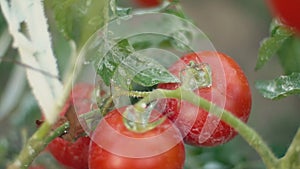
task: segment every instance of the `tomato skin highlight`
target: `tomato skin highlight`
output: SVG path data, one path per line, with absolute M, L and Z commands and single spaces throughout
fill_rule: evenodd
M 194 90 L 194 93 L 233 113 L 237 117 L 241 119 L 242 121 L 247 122 L 251 108 L 251 91 L 246 77 L 241 69 L 235 61 L 226 55 L 219 52 L 205 51 L 206 52 L 191 53 L 184 56 L 170 67 L 169 71 L 176 76 L 179 77 L 180 71 L 186 68 L 190 61 L 193 61 L 197 63 L 206 63 L 210 66 L 212 73 L 212 85 L 209 87 L 199 88 Z M 216 146 L 227 142 L 233 138 L 237 134 L 235 130 L 217 117 L 211 115 L 206 111 L 185 101 L 179 101 L 176 99 L 164 99 L 163 101 L 166 105 L 161 104 L 161 109 L 163 109 L 164 114 L 168 114 L 169 117 L 181 131 L 184 138 L 185 143 L 197 146 Z M 180 84 L 170 83 L 165 84 L 159 84 L 157 88 L 174 90 L 180 86 Z
M 300 1 L 298 0 L 267 0 L 267 3 L 270 8 L 273 15 L 279 18 L 281 22 L 295 29 L 298 34 L 300 34 L 300 17 L 299 13 L 300 9 Z
M 110 146 L 121 146 L 126 147 L 125 149 L 134 151 L 139 147 L 143 149 L 143 147 L 148 145 L 140 145 L 142 143 L 134 139 L 146 139 L 152 137 L 157 137 L 168 128 L 172 127 L 170 131 L 171 131 L 174 137 L 181 136 L 178 130 L 168 119 L 163 123 L 158 126 L 154 129 L 143 133 L 135 133 L 127 129 L 124 124 L 122 119 L 123 117 L 120 113 L 124 112 L 125 108 L 118 109 L 114 110 L 103 118 L 106 119 L 101 121 L 98 126 L 94 132 L 94 136 L 91 143 L 90 147 L 89 160 L 89 168 L 92 169 L 154 169 L 182 169 L 184 164 L 185 156 L 185 152 L 183 143 L 181 139 L 177 144 L 171 147 L 168 150 L 154 156 L 144 157 L 134 157 L 123 156 L 115 154 L 101 146 L 96 143 L 100 139 L 111 142 Z M 117 138 L 112 138 L 114 137 L 106 135 L 96 136 L 103 131 L 107 131 L 110 125 L 116 132 L 128 137 L 133 138 L 134 141 L 130 144 L 125 143 Z M 167 139 L 173 139 L 169 137 L 170 138 L 166 138 L 157 139 L 156 145 L 165 144 L 163 141 Z M 126 151 L 120 150 L 121 152 L 126 154 Z M 159 148 L 155 146 L 151 149 Z M 105 122 L 106 121 L 107 125 L 103 125 Z M 159 141 L 164 140 L 161 142 Z
M 69 141 L 59 137 L 58 137 L 51 141 L 46 148 L 58 162 L 70 169 L 88 169 L 88 156 L 90 140 L 89 136 L 84 136 L 79 138 L 74 142 Z M 77 114 L 83 114 L 89 111 L 91 104 L 90 99 L 92 95 L 92 91 L 94 90 L 94 86 L 90 84 L 84 83 L 80 83 L 75 85 L 73 89 L 60 114 L 60 116 L 64 116 L 69 109 L 73 107 Z

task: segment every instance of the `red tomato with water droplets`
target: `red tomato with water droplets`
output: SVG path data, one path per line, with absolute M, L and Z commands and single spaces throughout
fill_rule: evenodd
M 270 7 L 272 12 L 273 12 L 274 16 L 278 17 L 283 23 L 293 28 L 297 31 L 298 34 L 300 34 L 300 13 L 299 15 L 300 7 L 300 1 L 298 0 L 267 0 L 267 2 Z
M 125 107 L 120 109 L 115 109 L 103 118 L 96 129 L 92 138 L 93 142 L 91 142 L 89 158 L 89 168 L 92 169 L 182 169 L 184 165 L 185 155 L 185 151 L 180 132 L 178 130 L 168 119 L 153 129 L 144 133 L 136 133 L 127 129 L 123 122 L 123 117 L 121 114 L 125 111 Z M 159 113 L 154 111 L 157 115 Z
M 246 122 L 249 116 L 251 108 L 251 94 L 249 85 L 246 76 L 236 62 L 227 55 L 217 52 L 205 51 L 207 52 L 191 53 L 186 55 L 181 58 L 169 68 L 169 71 L 176 76 L 179 77 L 180 72 L 186 68 L 188 64 L 192 61 L 197 64 L 205 63 L 209 65 L 212 73 L 212 85 L 209 87 L 197 88 L 193 91 L 198 95 L 233 113 L 237 117 Z M 197 146 L 216 146 L 227 142 L 233 138 L 237 134 L 235 130 L 216 116 L 211 115 L 206 111 L 185 101 L 179 101 L 176 99 L 166 99 L 161 101 L 160 105 L 162 110 L 177 126 L 181 131 L 186 143 Z M 180 84 L 172 83 L 166 84 L 159 84 L 157 88 L 174 90 L 180 86 Z
M 87 163 L 88 157 L 88 151 L 90 142 L 90 138 L 87 136 L 83 137 L 79 137 L 75 142 L 71 142 L 67 141 L 62 138 L 57 138 L 52 141 L 48 146 L 47 148 L 49 151 L 55 158 L 60 163 L 68 168 L 73 169 L 88 169 L 88 161 Z

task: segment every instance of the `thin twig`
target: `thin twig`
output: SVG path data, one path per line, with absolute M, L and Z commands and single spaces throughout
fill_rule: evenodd
M 23 67 L 39 72 L 42 74 L 47 76 L 53 78 L 60 80 L 60 78 L 59 77 L 41 69 L 37 68 L 34 67 L 21 62 L 22 61 L 20 61 L 6 57 L 1 57 L 0 60 L 6 62 L 10 62 Z

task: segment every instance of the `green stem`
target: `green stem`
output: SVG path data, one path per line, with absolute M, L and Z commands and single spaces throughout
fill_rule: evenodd
M 105 116 L 108 112 L 109 108 L 113 105 L 113 97 L 110 97 L 106 99 L 103 105 L 101 105 L 101 108 L 99 105 L 100 112 L 102 116 Z
M 69 122 L 66 122 L 60 126 L 53 131 L 51 131 L 48 137 L 44 140 L 46 145 L 48 145 L 51 141 L 65 133 L 69 128 L 70 127 Z
M 114 90 L 115 90 L 113 97 L 116 98 L 122 96 L 128 96 L 138 98 L 144 97 L 148 96 L 151 92 L 139 91 L 135 91 L 125 90 L 120 87 L 116 86 L 114 86 Z
M 298 128 L 298 130 L 294 138 L 287 151 L 287 152 L 284 157 L 280 159 L 281 167 L 282 168 L 295 169 L 299 169 L 300 167 L 300 128 Z
M 20 153 L 17 159 L 9 167 L 8 165 L 8 169 L 19 169 L 28 168 L 37 155 L 43 150 L 44 150 L 47 145 L 54 139 L 59 136 L 63 134 L 65 130 L 69 128 L 69 123 L 67 122 L 59 127 L 55 130 L 51 132 L 50 130 L 51 126 L 48 122 L 44 122 L 41 126 L 28 141 Z
M 28 168 L 31 163 L 38 154 L 43 150 L 46 145 L 44 142 L 44 140 L 50 132 L 51 126 L 49 123 L 45 122 L 41 125 L 41 126 L 33 135 L 28 141 L 23 148 L 18 157 L 12 164 L 8 166 L 8 169 L 23 169 Z
M 278 164 L 278 160 L 270 149 L 258 133 L 247 125 L 245 123 L 228 111 L 221 108 L 207 100 L 197 95 L 191 91 L 179 88 L 175 90 L 166 90 L 158 89 L 146 97 L 145 97 L 136 104 L 135 107 L 138 111 L 144 109 L 144 105 L 153 101 L 157 99 L 166 98 L 174 98 L 184 100 L 189 102 L 213 114 L 218 116 L 221 114 L 220 118 L 225 122 L 235 129 L 249 144 L 249 145 L 253 147 L 261 157 L 266 166 L 271 169 Z

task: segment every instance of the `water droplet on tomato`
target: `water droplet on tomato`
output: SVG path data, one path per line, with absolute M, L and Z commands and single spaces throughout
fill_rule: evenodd
M 212 85 L 212 73 L 209 65 L 205 63 L 197 64 L 194 62 L 190 62 L 190 63 L 186 68 L 181 71 L 180 72 L 180 78 L 182 85 L 185 89 L 194 90 L 198 88 L 202 88 L 209 87 Z

